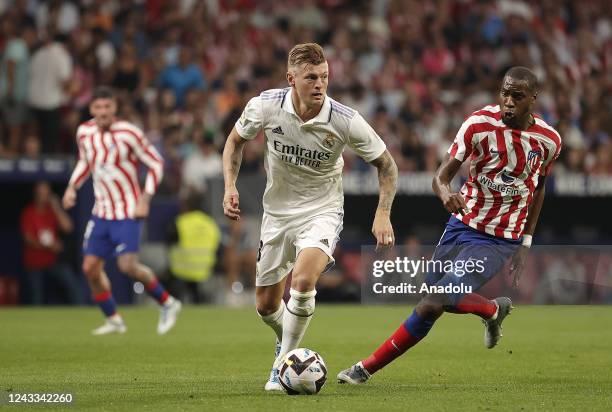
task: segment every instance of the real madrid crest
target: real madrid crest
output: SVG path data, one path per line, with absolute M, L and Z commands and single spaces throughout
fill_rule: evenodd
M 333 134 L 329 133 L 328 133 L 322 143 L 326 148 L 331 149 L 335 144 L 335 138 Z

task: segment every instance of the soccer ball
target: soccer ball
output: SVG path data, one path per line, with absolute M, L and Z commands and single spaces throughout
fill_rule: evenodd
M 316 394 L 320 391 L 326 380 L 327 376 L 327 369 L 323 360 L 319 354 L 314 351 L 304 348 L 299 348 L 291 351 L 286 354 L 281 364 L 279 373 L 280 383 L 289 395 L 294 395 L 303 394 L 312 395 Z

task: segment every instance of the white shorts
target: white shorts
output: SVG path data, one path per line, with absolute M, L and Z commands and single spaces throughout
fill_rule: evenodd
M 333 253 L 343 226 L 343 211 L 324 213 L 320 215 L 303 217 L 292 220 L 282 219 L 276 219 L 265 214 L 262 219 L 261 233 L 257 264 L 256 286 L 269 286 L 278 283 L 290 273 L 301 250 L 312 247 L 319 248 L 329 256 L 329 262 L 324 272 L 329 270 L 335 263 Z

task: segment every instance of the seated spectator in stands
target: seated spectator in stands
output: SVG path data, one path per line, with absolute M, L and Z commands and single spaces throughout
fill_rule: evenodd
M 160 75 L 159 83 L 160 89 L 172 89 L 176 98 L 176 102 L 179 107 L 183 106 L 187 91 L 194 89 L 203 90 L 205 87 L 204 75 L 200 67 L 193 62 L 192 51 L 188 46 L 183 45 L 180 49 L 178 64 L 173 64 L 166 67 Z
M 169 232 L 168 243 L 173 245 L 170 251 L 170 271 L 173 276 L 170 287 L 176 297 L 182 301 L 186 301 L 187 294 L 189 294 L 193 303 L 202 303 L 202 297 L 199 290 L 199 284 L 207 279 L 212 275 L 216 262 L 216 255 L 220 242 L 221 235 L 220 230 L 213 218 L 209 216 L 201 210 L 203 199 L 199 192 L 191 192 L 183 200 L 181 213 L 177 217 Z
M 24 209 L 21 215 L 21 230 L 24 242 L 23 251 L 23 257 L 30 293 L 30 304 L 39 305 L 45 303 L 44 294 L 46 280 L 52 280 L 62 288 L 65 294 L 64 298 L 71 304 L 82 304 L 82 296 L 79 283 L 70 267 L 60 261 L 59 257 L 64 248 L 58 232 L 70 233 L 73 229 L 73 224 L 70 218 L 60 205 L 59 198 L 53 193 L 49 184 L 43 181 L 36 184 L 34 190 L 34 201 Z

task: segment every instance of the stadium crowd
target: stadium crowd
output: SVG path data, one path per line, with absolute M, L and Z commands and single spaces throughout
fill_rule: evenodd
M 537 111 L 563 135 L 564 149 L 555 173 L 612 174 L 612 100 L 611 96 L 612 22 L 609 5 L 603 0 L 542 1 L 538 2 L 469 0 L 425 1 L 391 0 L 358 1 L 340 0 L 204 0 L 143 0 L 126 3 L 114 0 L 0 0 L 0 48 L 3 52 L 0 72 L 1 156 L 37 156 L 41 153 L 75 153 L 74 133 L 79 122 L 88 117 L 87 106 L 95 85 L 110 84 L 120 93 L 121 115 L 141 127 L 167 160 L 163 191 L 173 194 L 187 187 L 202 190 L 202 179 L 221 174 L 219 154 L 225 138 L 249 98 L 268 88 L 285 87 L 286 52 L 295 43 L 314 40 L 324 45 L 331 69 L 329 95 L 360 111 L 385 140 L 402 171 L 434 171 L 464 117 L 473 110 L 496 101 L 496 89 L 503 72 L 512 64 L 532 67 L 543 82 Z M 262 145 L 247 145 L 242 171 L 262 171 Z M 359 159 L 346 155 L 346 169 L 353 170 L 365 167 Z
M 612 16 L 604 0 L 544 0 L 540 2 L 471 0 L 283 0 L 137 0 L 129 2 L 114 0 L 0 0 L 0 156 L 34 158 L 43 155 L 76 154 L 74 134 L 79 123 L 89 118 L 88 106 L 96 85 L 111 85 L 119 95 L 121 116 L 142 128 L 164 157 L 166 173 L 159 192 L 188 200 L 191 194 L 207 192 L 206 179 L 221 176 L 221 152 L 224 141 L 249 98 L 268 88 L 286 87 L 286 52 L 297 42 L 316 41 L 324 46 L 331 73 L 329 95 L 359 110 L 386 142 L 401 171 L 434 171 L 466 114 L 495 101 L 501 76 L 512 64 L 534 68 L 542 83 L 537 111 L 562 134 L 564 150 L 553 172 L 612 176 L 612 70 Z M 223 219 L 221 261 L 227 289 L 233 290 L 242 276 L 247 287 L 252 282 L 259 218 L 231 226 Z M 320 283 L 320 296 L 359 299 L 358 255 L 338 249 L 337 269 Z M 240 175 L 263 172 L 261 135 L 258 144 L 246 144 Z M 349 152 L 345 155 L 346 170 L 366 170 L 368 166 Z M 536 298 L 543 302 L 549 301 L 545 284 Z M 557 276 L 553 271 L 541 280 L 553 284 Z M 36 280 L 41 268 L 36 267 L 30 275 Z M 576 269 L 576 279 L 581 282 L 582 269 Z M 406 245 L 417 240 L 408 236 Z

